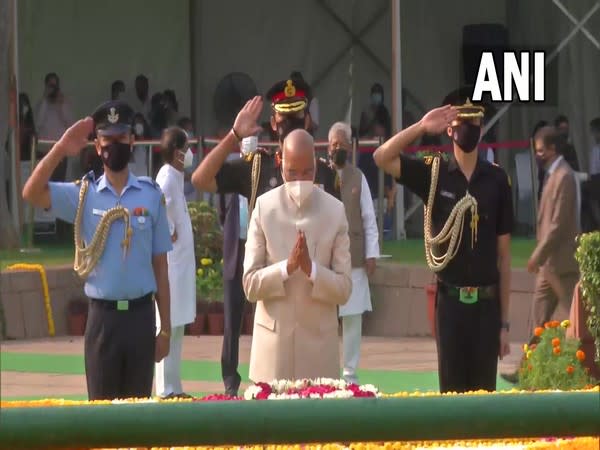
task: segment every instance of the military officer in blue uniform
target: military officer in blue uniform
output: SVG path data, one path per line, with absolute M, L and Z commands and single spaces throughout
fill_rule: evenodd
M 131 129 L 133 110 L 121 101 L 112 101 L 99 106 L 91 117 L 80 120 L 70 127 L 37 166 L 25 185 L 22 197 L 34 206 L 49 209 L 58 217 L 75 225 L 75 271 L 86 280 L 85 293 L 90 298 L 88 320 L 85 333 L 85 363 L 89 400 L 142 397 L 151 396 L 154 365 L 169 353 L 170 323 L 170 303 L 166 253 L 172 249 L 163 194 L 157 184 L 149 177 L 137 177 L 129 172 L 128 165 L 132 152 L 133 136 Z M 89 134 L 95 134 L 95 148 L 103 163 L 105 174 L 96 180 L 92 171 L 76 182 L 49 182 L 51 174 L 65 157 L 78 155 L 86 145 Z M 155 299 L 160 313 L 161 331 L 155 329 Z

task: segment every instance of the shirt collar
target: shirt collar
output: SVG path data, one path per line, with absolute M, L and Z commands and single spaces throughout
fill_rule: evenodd
M 130 187 L 133 187 L 137 189 L 141 188 L 138 178 L 133 174 L 129 170 L 127 182 L 123 190 L 123 192 Z M 112 186 L 104 174 L 98 180 L 97 190 L 100 191 L 107 189 L 111 190 L 114 193 Z
M 547 171 L 548 175 L 551 175 L 556 169 L 562 160 L 564 159 L 562 155 L 561 155 L 551 164 Z

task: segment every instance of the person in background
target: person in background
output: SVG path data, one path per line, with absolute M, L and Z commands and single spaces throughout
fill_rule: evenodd
M 313 135 L 318 131 L 319 125 L 320 115 L 318 98 L 314 96 L 314 93 L 310 87 L 308 87 L 308 102 L 309 100 L 308 112 L 311 118 L 311 126 L 308 131 Z M 290 78 L 294 83 L 299 84 L 305 84 L 309 86 L 304 79 L 300 71 L 295 71 L 290 74 Z
M 192 183 L 191 182 L 191 175 L 199 163 L 200 157 L 198 150 L 200 144 L 191 144 L 190 142 L 189 147 L 193 155 L 193 161 L 192 166 L 184 169 L 184 191 L 186 199 L 188 202 L 197 200 L 197 192 Z M 183 117 L 178 120 L 177 125 L 185 131 L 189 140 L 196 138 L 192 120 L 188 117 Z
M 122 99 L 125 93 L 126 88 L 125 87 L 125 83 L 121 80 L 117 80 L 112 83 L 111 88 L 111 100 L 117 100 Z
M 563 143 L 558 143 L 563 149 L 562 154 L 566 162 L 570 165 L 572 170 L 576 172 L 580 172 L 580 166 L 576 150 L 572 144 L 570 133 L 570 126 L 567 117 L 563 115 L 560 115 L 555 118 L 554 125 L 558 132 L 559 136 L 563 138 Z
M 367 136 L 371 137 L 375 135 L 374 128 L 377 123 L 386 129 L 386 135 L 391 135 L 391 116 L 384 104 L 384 93 L 382 85 L 378 83 L 372 85 L 370 93 L 370 105 L 361 114 L 359 128 L 359 136 L 362 137 Z
M 170 312 L 171 322 L 170 353 L 164 359 L 156 364 L 156 395 L 163 398 L 188 398 L 191 397 L 183 392 L 180 372 L 183 337 L 185 325 L 194 321 L 196 314 L 196 264 L 193 233 L 191 220 L 184 195 L 184 169 L 191 166 L 193 157 L 187 143 L 187 134 L 182 128 L 172 127 L 164 130 L 161 142 L 161 147 L 165 164 L 160 168 L 156 180 L 165 196 L 167 216 L 173 249 L 167 253 L 171 308 Z M 160 329 L 160 316 L 157 308 L 157 328 Z
M 357 370 L 360 357 L 360 350 L 362 326 L 362 313 L 372 310 L 371 298 L 369 286 L 369 278 L 375 270 L 376 260 L 379 256 L 379 238 L 372 198 L 366 178 L 360 170 L 349 163 L 348 158 L 352 148 L 352 132 L 350 126 L 343 122 L 337 122 L 329 129 L 328 140 L 329 144 L 328 153 L 330 162 L 337 171 L 341 181 L 341 199 L 344 205 L 349 228 L 351 263 L 352 292 L 347 303 L 339 306 L 339 315 L 342 319 L 343 333 L 343 377 L 346 382 L 358 384 Z
M 543 182 L 545 174 L 545 170 L 540 163 L 540 159 L 536 158 L 537 170 L 538 184 L 537 195 L 539 204 L 541 198 L 543 187 Z M 535 125 L 532 132 L 531 137 L 532 141 L 540 129 L 548 125 L 548 122 L 544 120 L 539 120 Z M 535 151 L 533 148 L 532 150 L 534 153 Z
M 297 129 L 290 132 L 283 141 L 281 169 L 284 183 L 259 197 L 250 219 L 244 263 L 243 281 L 244 291 L 249 301 L 256 304 L 250 362 L 249 377 L 254 383 L 285 379 L 292 380 L 322 378 L 338 378 L 340 371 L 337 306 L 346 304 L 352 292 L 350 245 L 348 234 L 348 224 L 343 204 L 331 195 L 315 186 L 316 162 L 313 137 L 305 130 Z
M 134 145 L 132 159 L 129 164 L 131 172 L 138 176 L 149 176 L 149 166 L 148 168 L 151 147 L 147 145 Z M 138 141 L 150 139 L 149 131 L 149 127 L 142 113 L 137 113 L 134 115 L 132 129 L 134 136 L 134 140 Z M 158 170 L 157 166 L 153 167 Z
M 163 102 L 166 115 L 166 120 L 167 126 L 172 126 L 176 124 L 178 119 L 178 104 L 175 92 L 172 90 L 168 89 L 163 92 Z
M 134 84 L 135 88 L 135 97 L 133 100 L 132 105 L 135 112 L 143 114 L 146 120 L 150 120 L 150 116 L 151 106 L 149 95 L 149 83 L 148 79 L 145 75 L 141 74 L 136 77 Z
M 31 161 L 31 151 L 33 140 L 35 137 L 36 132 L 34 120 L 33 112 L 28 95 L 25 93 L 19 93 L 19 112 L 20 154 L 20 161 Z
M 536 155 L 545 171 L 545 185 L 538 210 L 537 225 L 537 244 L 527 264 L 528 273 L 536 274 L 535 290 L 533 295 L 531 337 L 528 344 L 537 344 L 538 338 L 533 334 L 535 327 L 541 327 L 552 318 L 559 304 L 563 306 L 563 319 L 567 319 L 571 304 L 574 289 L 579 279 L 579 269 L 575 259 L 576 237 L 579 232 L 578 220 L 574 220 L 577 216 L 577 182 L 573 171 L 559 151 L 565 143 L 564 134 L 552 126 L 547 126 L 538 130 L 534 138 L 534 146 Z M 507 381 L 515 384 L 518 380 L 518 372 L 501 375 Z
M 167 121 L 167 115 L 165 106 L 164 95 L 160 92 L 154 94 L 151 99 L 151 105 L 149 127 L 149 135 L 151 139 L 160 139 L 163 131 L 168 126 Z M 159 168 L 162 163 L 162 159 L 160 146 L 152 146 L 152 162 L 153 172 L 150 176 L 155 177 Z
M 591 176 L 600 174 L 600 116 L 590 121 L 589 125 L 590 133 L 592 140 L 592 147 L 590 152 L 589 169 L 589 175 Z
M 61 90 L 59 76 L 55 73 L 48 73 L 44 78 L 45 87 L 43 97 L 39 102 L 35 111 L 35 120 L 37 125 L 38 137 L 42 139 L 58 140 L 73 122 L 73 117 L 71 107 L 69 102 Z M 67 159 L 63 158 L 52 175 L 52 181 L 64 181 L 66 176 L 67 168 Z M 41 152 L 41 157 L 47 153 L 47 146 Z
M 68 129 L 34 170 L 23 188 L 23 198 L 33 206 L 50 210 L 56 217 L 71 223 L 80 220 L 80 227 L 75 227 L 76 246 L 74 268 L 79 276 L 86 279 L 84 290 L 90 301 L 84 340 L 85 370 L 89 400 L 106 400 L 151 397 L 155 363 L 160 361 L 168 354 L 171 325 L 167 254 L 172 248 L 164 197 L 158 185 L 148 177 L 137 177 L 129 172 L 127 165 L 131 155 L 133 139 L 131 131 L 132 109 L 122 101 L 101 104 L 91 116 L 78 121 Z M 51 175 L 61 160 L 68 156 L 77 156 L 92 134 L 96 135 L 95 147 L 104 164 L 104 175 L 97 179 L 90 173 L 75 182 L 50 182 Z M 155 319 L 155 300 L 158 306 L 161 320 L 161 330 L 156 334 Z M 114 208 L 113 212 L 106 221 L 101 220 L 104 213 Z M 106 233 L 106 241 L 93 238 Z

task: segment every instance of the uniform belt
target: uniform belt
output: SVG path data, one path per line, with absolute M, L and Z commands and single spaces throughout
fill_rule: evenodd
M 107 310 L 115 310 L 126 311 L 149 305 L 153 300 L 153 293 L 149 293 L 145 295 L 136 299 L 124 300 L 112 300 L 91 298 L 91 300 L 95 305 Z
M 488 300 L 497 298 L 498 292 L 498 286 L 494 284 L 495 285 L 479 286 L 465 286 L 461 287 L 448 284 L 438 280 L 438 289 L 447 296 L 454 298 L 459 298 L 461 289 L 476 289 L 478 294 L 477 297 L 482 300 Z

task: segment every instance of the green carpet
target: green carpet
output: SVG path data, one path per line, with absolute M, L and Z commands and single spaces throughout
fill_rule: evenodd
M 21 253 L 17 251 L 0 250 L 0 270 L 8 266 L 15 263 L 39 263 L 48 266 L 67 264 L 72 264 L 74 251 L 71 238 L 67 242 L 41 243 L 36 247 L 40 248 L 40 253 Z M 391 255 L 391 260 L 398 263 L 425 266 L 423 239 L 409 239 L 399 241 L 384 241 L 382 250 L 383 254 Z M 535 246 L 535 240 L 520 238 L 513 238 L 511 246 L 513 268 L 522 268 L 526 266 L 527 261 Z
M 70 375 L 84 375 L 84 361 L 82 356 L 76 355 L 54 355 L 8 352 L 3 352 L 0 356 L 0 367 L 2 371 L 32 373 L 46 373 Z M 376 386 L 383 392 L 389 393 L 405 391 L 413 392 L 438 391 L 438 383 L 437 372 L 433 371 L 426 372 L 406 371 L 372 370 L 359 370 L 358 375 L 362 384 L 372 384 Z M 221 374 L 220 363 L 209 361 L 182 361 L 182 380 L 187 381 L 198 381 L 221 382 Z M 240 371 L 243 381 L 248 382 L 248 364 L 240 364 Z M 508 390 L 511 386 L 499 379 L 498 384 L 498 390 Z M 57 398 L 72 398 L 56 395 Z M 74 397 L 71 399 L 81 399 L 81 397 Z M 36 398 L 31 396 L 28 400 Z

